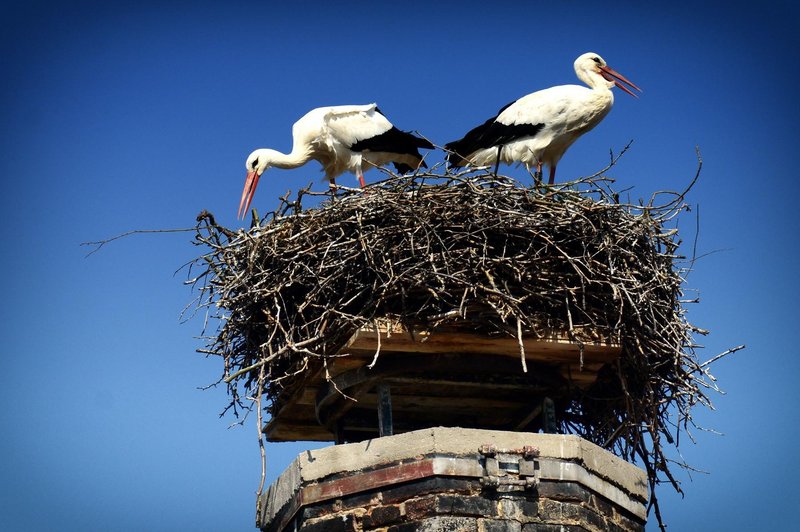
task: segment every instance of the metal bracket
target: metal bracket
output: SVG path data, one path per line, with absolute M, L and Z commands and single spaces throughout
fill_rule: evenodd
M 539 451 L 536 447 L 526 446 L 519 449 L 512 449 L 506 450 L 498 449 L 492 444 L 484 444 L 479 448 L 479 452 L 482 456 L 483 474 L 480 482 L 484 487 L 504 492 L 522 489 L 536 489 L 540 479 Z
M 378 399 L 377 410 L 378 414 L 379 434 L 380 437 L 389 436 L 393 435 L 393 429 L 392 408 L 390 388 L 388 384 L 382 382 L 377 385 Z
M 558 428 L 556 420 L 555 407 L 554 401 L 549 397 L 544 397 L 542 404 L 542 422 L 543 432 L 550 434 L 555 434 L 558 432 Z

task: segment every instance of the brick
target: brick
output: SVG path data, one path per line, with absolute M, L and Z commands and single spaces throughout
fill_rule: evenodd
M 479 481 L 440 477 L 435 477 L 419 482 L 409 482 L 396 486 L 386 487 L 381 490 L 382 494 L 382 501 L 386 504 L 402 502 L 419 496 L 434 493 L 461 493 L 468 494 L 480 492 L 481 487 Z
M 536 519 L 540 512 L 538 501 L 534 498 L 512 497 L 505 497 L 499 500 L 499 514 L 503 517 L 526 523 Z
M 542 481 L 539 485 L 537 490 L 540 497 L 564 501 L 575 501 L 588 503 L 592 495 L 579 484 L 571 482 L 554 482 Z
M 427 496 L 406 501 L 405 506 L 405 513 L 409 519 L 421 519 L 435 514 L 437 502 L 437 498 L 434 494 Z
M 477 524 L 477 520 L 473 518 L 461 517 L 438 516 L 425 519 L 423 519 L 392 526 L 386 529 L 386 532 L 478 532 Z
M 386 532 L 415 532 L 420 522 L 418 521 L 414 521 L 412 522 L 408 522 L 400 524 L 390 526 L 386 528 Z
M 608 524 L 605 518 L 590 507 L 577 504 L 573 504 L 545 499 L 541 501 L 540 518 L 548 523 L 568 525 L 576 525 L 580 524 L 583 528 L 593 531 L 604 531 L 608 529 Z
M 600 495 L 575 482 L 542 481 L 536 490 L 517 490 L 505 492 L 484 489 L 477 480 L 452 477 L 432 477 L 421 480 L 405 482 L 323 501 L 301 508 L 289 528 L 304 532 L 645 532 L 644 521 Z
M 587 507 L 576 507 L 576 512 L 579 517 L 579 522 L 587 524 L 589 530 L 596 530 L 600 532 L 608 530 L 609 526 L 607 520 L 601 515 L 592 509 Z
M 607 532 L 628 532 L 628 531 L 620 526 L 616 523 L 610 520 L 607 523 Z
M 497 519 L 478 519 L 478 532 L 522 532 L 522 524 L 516 521 Z
M 318 520 L 312 523 L 304 523 L 300 529 L 304 532 L 356 532 L 358 529 L 356 525 L 356 520 L 354 515 L 350 514 L 333 516 Z
M 643 521 L 638 517 L 625 509 L 620 507 L 615 507 L 615 520 L 622 521 L 630 521 L 639 524 L 644 525 L 646 521 Z
M 336 500 L 336 504 L 338 504 L 338 511 L 360 508 L 366 508 L 380 504 L 381 501 L 379 496 L 379 492 L 364 492 L 366 493 L 356 494 L 341 498 Z
M 320 517 L 334 513 L 334 510 L 332 509 L 332 505 L 328 504 L 318 505 L 307 506 L 302 509 L 299 514 L 301 521 L 303 521 Z
M 575 525 L 558 525 L 543 523 L 531 523 L 523 525 L 522 532 L 589 532 L 585 528 Z
M 437 503 L 436 510 L 440 513 L 452 515 L 470 516 L 489 517 L 497 515 L 497 505 L 495 501 L 483 497 L 473 496 L 449 495 L 441 495 L 437 497 Z
M 603 497 L 593 494 L 590 499 L 589 503 L 591 507 L 595 509 L 600 513 L 605 516 L 609 517 L 613 517 L 615 514 L 614 506 L 606 499 Z
M 541 499 L 539 502 L 539 518 L 545 521 L 558 520 L 564 513 L 564 507 L 569 505 L 559 501 L 548 499 Z
M 613 520 L 623 531 L 640 532 L 645 530 L 645 523 L 641 520 L 633 516 L 627 512 L 623 513 L 621 512 L 617 512 Z
M 362 520 L 362 527 L 366 530 L 396 523 L 401 520 L 403 516 L 400 507 L 397 505 L 390 505 L 388 506 L 380 506 L 370 509 L 367 514 L 365 514 Z
M 411 529 L 417 532 L 478 532 L 477 523 L 477 519 L 466 517 L 438 516 L 418 521 L 417 528 Z

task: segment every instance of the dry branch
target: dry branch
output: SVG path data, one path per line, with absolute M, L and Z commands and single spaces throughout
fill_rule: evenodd
M 530 187 L 479 170 L 450 174 L 421 173 L 412 177 L 392 176 L 361 191 L 350 189 L 312 209 L 303 209 L 301 200 L 312 192 L 303 188 L 292 202 L 284 195 L 277 210 L 247 230 L 231 231 L 219 226 L 208 212 L 199 216 L 195 243 L 207 250 L 196 262 L 203 272 L 190 282 L 200 289 L 202 302 L 219 320 L 218 332 L 203 352 L 222 357 L 233 413 L 247 406 L 242 398 L 264 396 L 268 414 L 277 412 L 283 391 L 298 388 L 311 373 L 325 367 L 355 331 L 385 319 L 411 328 L 462 327 L 487 335 L 502 335 L 522 341 L 522 336 L 541 336 L 552 330 L 567 331 L 574 342 L 585 340 L 584 332 L 618 339 L 623 349 L 620 359 L 601 370 L 596 383 L 586 390 L 575 388 L 559 422 L 562 432 L 577 434 L 629 460 L 641 460 L 653 486 L 665 480 L 680 489 L 669 468 L 665 447 L 677 444 L 679 433 L 694 426 L 690 409 L 697 404 L 711 406 L 707 390 L 718 390 L 708 364 L 698 362 L 692 335 L 706 333 L 686 322 L 682 287 L 687 269 L 682 268 L 676 229 L 668 227 L 686 207 L 684 193 L 664 192 L 639 205 L 621 203 L 606 178 L 594 176 L 563 185 Z

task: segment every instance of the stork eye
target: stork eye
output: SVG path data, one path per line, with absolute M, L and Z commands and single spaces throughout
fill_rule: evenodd
M 597 58 L 596 56 L 594 57 L 592 57 L 592 59 L 595 63 L 600 64 L 601 64 L 601 61 L 598 56 Z
M 258 159 L 255 159 L 252 164 L 252 169 L 256 169 L 258 165 Z

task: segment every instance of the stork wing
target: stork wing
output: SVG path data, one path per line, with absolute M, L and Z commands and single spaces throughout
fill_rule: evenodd
M 366 105 L 354 105 L 330 107 L 323 118 L 325 133 L 338 142 L 349 148 L 361 141 L 378 136 L 392 129 L 392 125 L 378 109 L 375 103 Z
M 451 152 L 446 157 L 449 164 L 456 167 L 466 165 L 470 157 L 476 152 L 483 149 L 491 149 L 525 137 L 535 137 L 544 126 L 542 122 L 529 122 L 517 112 L 522 99 L 510 103 L 501 108 L 497 115 L 487 120 L 482 124 L 472 129 L 461 139 L 446 144 L 445 148 Z
M 574 85 L 563 85 L 541 90 L 527 95 L 501 110 L 498 114 L 496 121 L 501 124 L 509 126 L 528 124 L 543 124 L 548 127 L 561 121 L 569 121 L 575 113 L 581 113 L 590 102 L 594 92 L 585 87 Z

